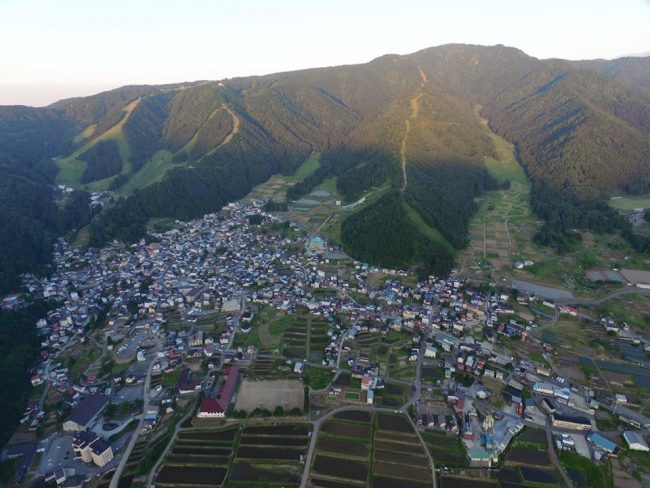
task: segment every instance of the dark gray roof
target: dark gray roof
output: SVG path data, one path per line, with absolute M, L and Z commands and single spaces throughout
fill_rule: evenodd
M 100 438 L 95 442 L 91 445 L 91 448 L 95 455 L 100 455 L 106 451 L 110 446 L 108 442 L 101 438 Z
M 67 421 L 73 421 L 79 425 L 85 426 L 105 407 L 109 400 L 106 396 L 99 394 L 93 394 L 83 399 L 76 408 L 75 407 L 66 420 Z
M 78 433 L 73 437 L 73 445 L 81 449 L 82 449 L 91 444 L 97 439 L 97 435 L 95 433 L 88 431 L 82 431 Z
M 555 412 L 557 413 L 553 413 L 553 418 L 559 421 L 570 422 L 578 424 L 591 424 L 589 418 L 579 415 L 572 415 L 559 413 Z

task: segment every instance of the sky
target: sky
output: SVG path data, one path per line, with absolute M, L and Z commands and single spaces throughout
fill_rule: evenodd
M 0 104 L 45 105 L 62 98 L 87 95 L 129 84 L 153 84 L 244 76 L 313 67 L 366 62 L 386 53 L 406 54 L 428 47 L 454 42 L 489 45 L 502 44 L 517 47 L 537 58 L 559 57 L 569 59 L 607 58 L 650 53 L 650 0 L 360 0 L 182 0 L 0 0 Z

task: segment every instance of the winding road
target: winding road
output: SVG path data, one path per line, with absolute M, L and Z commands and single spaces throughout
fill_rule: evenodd
M 144 394 L 142 412 L 139 416 L 139 423 L 122 455 L 119 463 L 109 485 L 109 488 L 117 488 L 125 466 L 130 456 L 131 452 L 139 437 L 143 422 L 149 406 L 150 398 L 150 390 L 151 378 L 154 364 L 156 363 L 156 358 L 154 354 L 154 358 L 151 361 L 148 368 L 144 386 Z M 156 352 L 162 347 L 157 336 L 154 336 L 156 341 Z

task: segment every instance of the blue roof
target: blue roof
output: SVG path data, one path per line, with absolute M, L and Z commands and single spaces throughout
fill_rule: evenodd
M 593 433 L 588 436 L 589 441 L 606 450 L 612 452 L 617 451 L 618 447 L 615 443 L 597 433 Z

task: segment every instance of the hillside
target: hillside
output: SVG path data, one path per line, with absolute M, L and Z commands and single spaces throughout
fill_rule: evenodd
M 393 187 L 409 224 L 419 237 L 431 232 L 460 250 L 466 245 L 469 222 L 476 211 L 475 199 L 497 185 L 484 166 L 496 153 L 491 134 L 480 117 L 487 119 L 490 129 L 515 145 L 519 158 L 532 182 L 563 191 L 572 202 L 589 201 L 620 191 L 640 193 L 650 189 L 650 96 L 647 91 L 648 58 L 627 58 L 610 62 L 570 62 L 559 60 L 538 60 L 516 49 L 500 46 L 445 45 L 402 56 L 388 54 L 365 64 L 305 70 L 261 76 L 161 86 L 130 86 L 88 97 L 60 101 L 45 109 L 0 107 L 0 162 L 6 166 L 37 168 L 44 181 L 54 181 L 51 157 L 60 156 L 55 181 L 90 190 L 114 190 L 124 197 L 96 221 L 93 244 L 114 238 L 130 240 L 142 237 L 147 220 L 156 217 L 188 218 L 216 210 L 229 201 L 240 198 L 276 173 L 291 174 L 313 152 L 321 153 L 321 165 L 287 192 L 289 198 L 298 198 L 326 181 L 336 181 L 337 191 L 347 201 L 354 201 L 372 187 Z M 401 261 L 406 265 L 422 254 L 418 249 Z
M 629 86 L 650 93 L 650 57 L 626 57 L 612 60 L 588 60 L 571 62 L 577 67 L 594 71 L 604 75 L 612 79 Z

